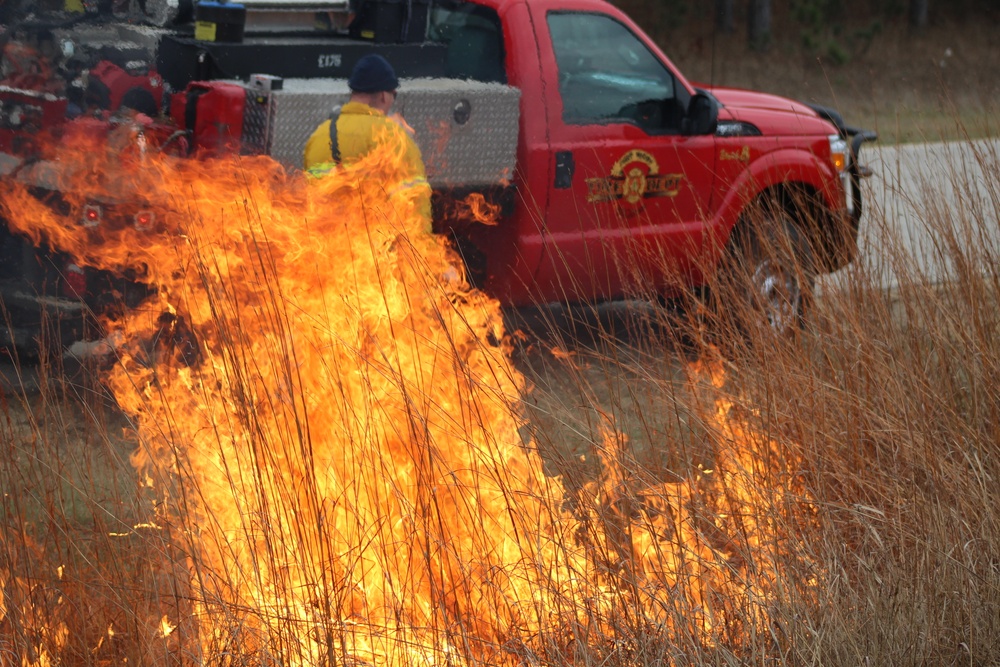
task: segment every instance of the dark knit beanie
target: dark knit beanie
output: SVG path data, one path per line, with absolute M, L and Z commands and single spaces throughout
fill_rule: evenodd
M 355 65 L 348 82 L 349 86 L 352 91 L 363 93 L 372 93 L 393 91 L 398 88 L 399 83 L 392 66 L 385 58 L 377 54 L 369 54 L 362 57 Z

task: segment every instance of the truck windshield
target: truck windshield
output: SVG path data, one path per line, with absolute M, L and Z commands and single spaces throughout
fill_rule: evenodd
M 626 122 L 636 124 L 652 133 L 679 132 L 684 108 L 676 98 L 676 87 L 674 77 L 646 46 L 626 27 L 612 18 L 601 14 L 576 12 L 550 12 L 547 17 L 559 78 L 559 90 L 563 104 L 563 118 L 566 123 L 579 125 L 595 123 Z
M 429 41 L 447 44 L 446 76 L 450 78 L 467 79 L 488 82 L 507 83 L 501 23 L 495 11 L 489 8 L 469 3 L 442 3 L 433 5 L 428 32 Z

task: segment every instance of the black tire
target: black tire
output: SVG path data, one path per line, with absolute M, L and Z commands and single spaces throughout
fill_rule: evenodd
M 733 243 L 713 302 L 720 321 L 730 334 L 740 335 L 750 342 L 761 339 L 794 337 L 802 328 L 811 299 L 816 275 L 814 257 L 810 245 L 788 211 L 778 203 L 761 203 L 749 210 Z

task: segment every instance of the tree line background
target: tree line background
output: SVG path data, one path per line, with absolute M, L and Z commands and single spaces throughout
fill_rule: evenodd
M 838 108 L 854 124 L 877 130 L 886 143 L 1000 135 L 1000 49 L 997 45 L 1000 23 L 1000 0 L 609 0 L 635 20 L 689 80 L 698 84 L 755 89 Z
M 1000 0 L 777 0 L 715 0 L 711 3 L 700 0 L 611 0 L 651 31 L 661 33 L 681 29 L 693 20 L 704 20 L 710 12 L 717 34 L 733 35 L 741 30 L 745 31 L 747 47 L 751 50 L 761 52 L 768 50 L 776 36 L 776 30 L 796 29 L 805 49 L 816 49 L 825 38 L 847 31 L 867 33 L 869 38 L 876 37 L 886 24 L 906 23 L 913 31 L 921 31 L 937 23 L 949 21 L 985 20 L 996 23 L 1000 17 Z M 775 17 L 780 14 L 788 19 L 778 26 Z

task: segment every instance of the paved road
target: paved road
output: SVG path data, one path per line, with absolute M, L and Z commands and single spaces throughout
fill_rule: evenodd
M 880 287 L 891 288 L 914 277 L 897 266 L 920 268 L 920 278 L 933 282 L 947 282 L 954 269 L 945 242 L 952 241 L 968 256 L 994 260 L 1000 253 L 1000 138 L 972 142 L 930 143 L 898 146 L 864 145 L 861 162 L 871 166 L 874 175 L 863 183 L 865 210 L 860 231 L 858 259 L 854 266 L 820 280 L 821 290 L 838 288 L 852 271 L 867 270 Z

